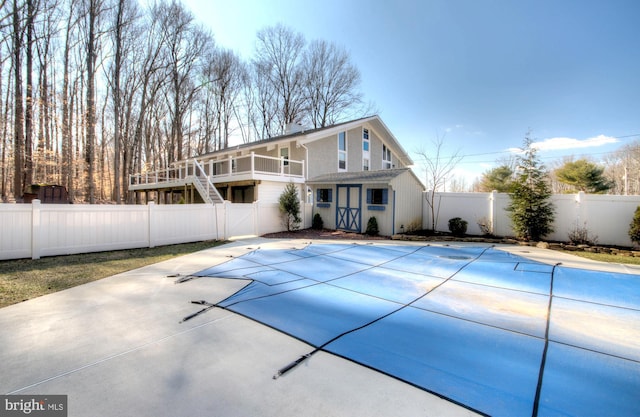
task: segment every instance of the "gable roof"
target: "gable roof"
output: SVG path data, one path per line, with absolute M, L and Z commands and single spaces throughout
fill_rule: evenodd
M 329 183 L 334 184 L 357 183 L 387 183 L 408 171 L 411 174 L 415 177 L 416 181 L 419 181 L 410 168 L 396 168 L 394 169 L 388 169 L 373 171 L 345 172 L 332 173 L 318 176 L 307 181 L 307 184 L 324 184 Z
M 401 161 L 405 165 L 413 165 L 413 161 L 381 119 L 376 115 L 339 123 L 329 126 L 300 131 L 230 147 L 197 156 L 202 157 L 217 155 L 244 150 L 262 147 L 267 144 L 276 144 L 280 142 L 289 142 L 295 139 L 302 145 L 324 138 L 332 134 L 337 134 L 338 132 L 351 129 L 368 122 L 371 127 Z

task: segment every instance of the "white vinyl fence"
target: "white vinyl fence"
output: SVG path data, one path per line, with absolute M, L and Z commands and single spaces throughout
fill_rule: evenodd
M 262 204 L 258 202 L 246 204 L 236 204 L 228 203 L 216 205 L 201 204 L 183 205 L 158 205 L 151 203 L 147 205 L 74 205 L 42 204 L 37 199 L 31 204 L 0 204 L 0 260 L 27 258 L 37 259 L 43 256 L 51 256 L 157 246 L 251 235 L 260 235 L 283 230 L 278 204 Z M 312 205 L 303 205 L 303 227 L 310 227 Z
M 578 228 L 587 228 L 590 237 L 597 237 L 597 243 L 602 245 L 633 246 L 628 233 L 635 209 L 640 205 L 640 196 L 598 195 L 581 193 L 575 194 L 552 195 L 552 201 L 555 207 L 554 232 L 544 238 L 553 241 L 568 241 L 569 232 Z M 494 192 L 490 193 L 436 193 L 434 201 L 436 224 L 436 230 L 448 232 L 448 219 L 459 217 L 468 222 L 467 234 L 482 235 L 480 224 L 486 224 L 495 236 L 513 236 L 512 226 L 506 208 L 510 202 L 509 194 Z M 430 192 L 426 192 L 423 207 L 423 228 L 431 229 L 432 220 L 431 208 L 427 202 L 430 197 Z
M 31 204 L 0 204 L 0 260 L 50 256 L 156 246 L 216 239 L 227 239 L 242 236 L 257 236 L 284 230 L 277 204 L 263 204 L 259 202 L 244 204 L 229 203 L 214 205 L 201 204 L 181 205 L 70 205 L 43 204 L 36 200 Z M 597 237 L 597 243 L 603 245 L 634 246 L 627 235 L 635 210 L 640 204 L 640 196 L 595 195 L 580 193 L 569 195 L 555 195 L 551 198 L 555 206 L 554 232 L 545 239 L 557 241 L 567 241 L 569 232 L 577 228 L 587 228 L 591 237 Z M 448 220 L 458 216 L 468 222 L 468 234 L 481 235 L 482 231 L 479 224 L 485 224 L 495 236 L 512 236 L 513 232 L 506 208 L 510 200 L 506 193 L 435 193 L 436 230 L 448 232 Z M 425 193 L 423 208 L 423 228 L 431 229 L 431 211 L 427 201 L 429 193 Z M 310 228 L 312 221 L 312 204 L 303 204 L 303 228 Z

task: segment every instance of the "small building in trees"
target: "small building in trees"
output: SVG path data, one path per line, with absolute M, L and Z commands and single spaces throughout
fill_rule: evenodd
M 178 162 L 160 171 L 139 173 L 131 177 L 129 190 L 146 195 L 148 201 L 152 196 L 160 203 L 173 203 L 177 202 L 218 204 L 227 201 L 234 203 L 276 203 L 288 183 L 296 184 L 303 199 L 312 204 L 314 213 L 319 213 L 328 228 L 363 233 L 369 218 L 376 217 L 381 234 L 390 235 L 422 224 L 422 203 L 424 186 L 410 168 L 413 161 L 384 123 L 378 116 L 372 116 L 307 131 L 298 125 L 290 125 L 285 135 L 232 147 Z

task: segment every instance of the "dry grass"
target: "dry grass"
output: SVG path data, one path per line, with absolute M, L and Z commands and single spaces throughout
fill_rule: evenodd
M 0 261 L 0 308 L 43 295 L 55 292 L 162 261 L 186 254 L 220 245 L 224 243 L 220 241 L 207 241 L 201 242 L 157 247 L 85 254 L 50 257 L 35 260 L 27 259 L 4 261 Z
M 601 253 L 596 253 L 580 251 L 566 251 L 558 250 L 561 252 L 597 261 L 610 263 L 627 264 L 640 265 L 640 258 L 631 256 L 625 256 L 609 254 Z

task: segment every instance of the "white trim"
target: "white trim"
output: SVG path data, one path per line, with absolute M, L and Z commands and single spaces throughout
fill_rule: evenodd
M 338 163 L 337 170 L 339 172 L 343 172 L 348 171 L 348 139 L 347 130 L 344 130 L 337 133 L 336 138 L 337 136 L 337 157 L 338 155 L 337 162 Z M 340 135 L 344 133 L 344 150 L 340 150 Z M 344 155 L 344 168 L 340 168 L 341 155 Z
M 362 170 L 366 170 L 370 170 L 371 152 L 371 143 L 370 136 L 371 138 L 371 133 L 368 127 L 362 126 Z M 366 143 L 367 145 L 367 150 L 364 149 Z M 366 131 L 367 136 L 365 139 L 365 132 Z M 365 168 L 365 160 L 366 162 L 366 169 Z
M 384 143 L 383 142 L 382 157 L 382 169 L 389 169 L 393 168 L 393 154 L 389 146 L 388 146 Z M 386 154 L 385 150 L 389 152 L 390 159 L 386 159 Z M 388 166 L 385 165 L 388 164 Z

